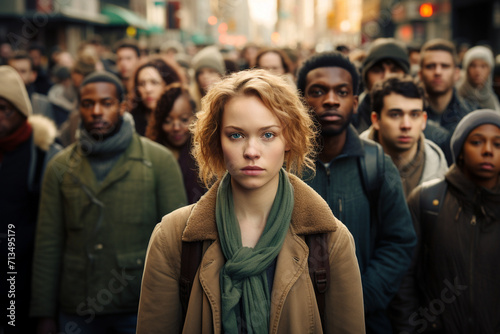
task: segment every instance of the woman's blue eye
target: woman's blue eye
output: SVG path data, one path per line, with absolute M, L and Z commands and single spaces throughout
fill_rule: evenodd
M 266 132 L 264 135 L 264 136 L 266 139 L 270 139 L 274 137 L 274 134 L 270 132 Z
M 230 138 L 233 139 L 237 139 L 241 138 L 241 134 L 237 133 L 234 133 L 230 135 Z

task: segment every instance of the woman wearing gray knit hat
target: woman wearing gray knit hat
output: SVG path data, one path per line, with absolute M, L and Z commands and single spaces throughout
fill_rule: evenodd
M 470 49 L 465 53 L 462 67 L 464 68 L 463 81 L 458 86 L 458 95 L 474 104 L 479 106 L 479 108 L 488 108 L 500 111 L 500 104 L 498 99 L 493 90 L 492 80 L 494 65 L 494 60 L 492 51 L 488 48 L 484 46 L 477 46 Z
M 217 46 L 208 46 L 199 51 L 192 59 L 192 66 L 195 73 L 194 79 L 190 88 L 190 93 L 194 100 L 197 106 L 197 110 L 201 110 L 201 98 L 205 96 L 211 86 L 220 81 L 225 74 L 226 69 L 223 57 Z
M 396 298 L 400 312 L 395 332 L 403 331 L 425 333 L 429 331 L 443 333 L 498 333 L 500 329 L 500 310 L 499 306 L 500 288 L 500 268 L 497 263 L 500 252 L 500 170 L 500 112 L 481 108 L 464 117 L 457 126 L 451 139 L 451 147 L 455 163 L 450 168 L 444 180 L 431 181 L 419 187 L 410 195 L 408 202 L 418 237 L 418 244 L 412 266 L 400 289 Z

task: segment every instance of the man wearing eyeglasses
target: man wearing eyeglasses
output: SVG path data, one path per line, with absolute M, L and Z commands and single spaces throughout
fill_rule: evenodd
M 81 124 L 77 141 L 66 148 L 49 163 L 44 178 L 35 244 L 33 274 L 33 294 L 31 306 L 31 316 L 38 318 L 38 333 L 55 333 L 72 331 L 80 333 L 135 333 L 141 280 L 147 246 L 152 230 L 164 215 L 187 203 L 180 169 L 174 155 L 165 148 L 136 133 L 131 114 L 125 112 L 124 90 L 119 78 L 107 72 L 94 72 L 85 78 L 79 88 L 79 109 Z
M 7 311 L 8 316 L 3 318 L 0 327 L 0 333 L 33 333 L 35 328 L 29 325 L 33 322 L 28 319 L 30 297 L 31 291 L 30 286 L 31 269 L 35 229 L 41 182 L 44 169 L 47 162 L 59 149 L 54 143 L 56 132 L 56 126 L 48 119 L 40 115 L 32 115 L 32 106 L 22 78 L 15 69 L 9 66 L 0 66 L 0 214 L 1 228 L 0 233 L 1 263 L 4 265 L 0 282 L 1 308 Z

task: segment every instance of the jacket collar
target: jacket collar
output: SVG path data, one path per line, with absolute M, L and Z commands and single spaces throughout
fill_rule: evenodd
M 453 164 L 445 176 L 446 180 L 450 186 L 450 190 L 457 199 L 459 203 L 467 209 L 467 207 L 471 207 L 473 211 L 481 216 L 486 216 L 490 217 L 492 221 L 497 222 L 500 215 L 500 183 L 493 189 L 488 189 L 478 186 L 473 182 L 467 178 L 456 164 Z
M 140 136 L 134 132 L 132 139 L 127 149 L 126 149 L 110 172 L 103 181 L 102 183 L 98 184 L 91 168 L 90 164 L 86 158 L 86 154 L 77 143 L 73 143 L 71 147 L 71 151 L 68 165 L 70 168 L 68 172 L 75 180 L 79 180 L 79 184 L 84 184 L 90 187 L 94 194 L 97 194 L 110 185 L 123 178 L 129 171 L 132 166 L 129 162 L 132 161 L 140 161 L 147 166 L 152 166 L 152 162 L 144 158 L 143 147 Z
M 364 150 L 362 142 L 354 127 L 351 125 L 349 125 L 346 130 L 346 141 L 340 155 L 335 158 L 350 156 L 364 156 Z
M 291 220 L 291 228 L 293 232 L 300 235 L 333 232 L 337 230 L 337 221 L 326 202 L 315 191 L 294 175 L 288 174 L 291 183 L 294 189 L 294 207 Z M 215 206 L 218 186 L 220 182 L 216 182 L 208 191 L 193 207 L 191 214 L 188 219 L 182 238 L 183 241 L 217 240 L 218 236 L 215 215 Z

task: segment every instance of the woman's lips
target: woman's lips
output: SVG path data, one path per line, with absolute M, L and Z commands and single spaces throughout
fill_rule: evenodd
M 243 174 L 251 176 L 260 175 L 265 170 L 257 166 L 249 166 L 242 168 L 242 170 L 241 170 Z
M 480 165 L 481 169 L 486 170 L 488 170 L 489 171 L 494 169 L 494 165 L 490 163 L 481 163 Z

